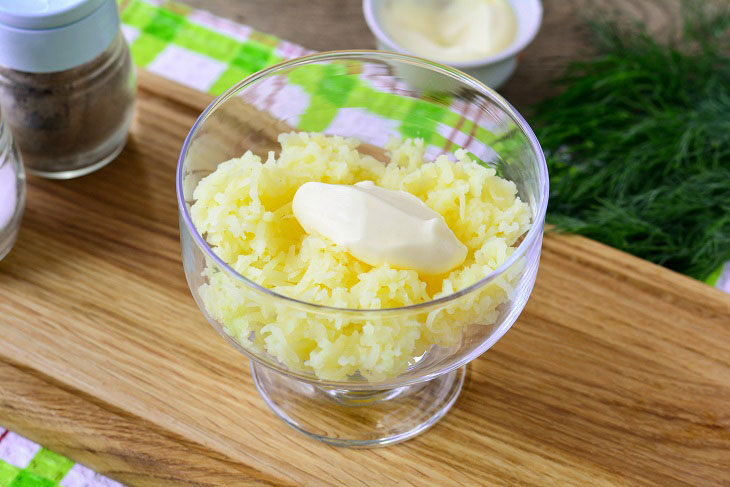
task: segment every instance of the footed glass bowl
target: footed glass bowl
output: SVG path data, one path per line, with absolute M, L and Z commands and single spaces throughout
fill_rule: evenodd
M 411 56 L 373 51 L 343 51 L 317 54 L 285 62 L 253 74 L 224 93 L 201 114 L 186 139 L 179 158 L 177 184 L 183 264 L 192 294 L 209 323 L 233 346 L 251 360 L 251 371 L 259 392 L 271 409 L 292 427 L 309 436 L 336 445 L 358 447 L 381 446 L 412 438 L 438 421 L 454 403 L 462 387 L 466 364 L 480 356 L 507 332 L 525 306 L 537 274 L 548 194 L 548 177 L 544 156 L 533 132 L 522 117 L 497 93 L 457 70 Z M 190 209 L 196 184 L 223 162 L 250 150 L 265 160 L 269 151 L 278 151 L 277 135 L 293 131 L 307 131 L 357 138 L 362 142 L 360 150 L 384 161 L 385 145 L 392 137 L 425 139 L 427 161 L 463 148 L 470 156 L 516 184 L 519 197 L 530 206 L 532 223 L 515 250 L 502 265 L 461 291 L 432 301 L 399 308 L 371 310 L 334 308 L 312 304 L 273 292 L 240 275 L 216 255 L 191 220 Z M 427 327 L 449 337 L 408 356 L 408 368 L 395 376 L 361 369 L 336 380 L 322 379 L 307 366 L 289 367 L 268 350 L 267 322 L 294 326 L 319 320 L 356 330 L 395 330 L 405 326 Z M 221 306 L 242 310 L 244 323 L 222 323 L 213 317 L 222 315 Z M 396 347 L 381 353 L 406 353 Z

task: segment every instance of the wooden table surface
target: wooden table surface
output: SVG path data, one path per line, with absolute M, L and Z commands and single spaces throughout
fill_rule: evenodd
M 518 323 L 491 350 L 470 365 L 464 390 L 452 411 L 430 431 L 406 443 L 376 450 L 348 450 L 322 445 L 292 431 L 270 411 L 256 393 L 244 359 L 209 327 L 190 295 L 181 267 L 173 173 L 183 137 L 210 98 L 141 72 L 137 116 L 128 146 L 113 164 L 87 177 L 65 182 L 30 179 L 26 214 L 16 247 L 0 264 L 0 424 L 131 486 L 356 485 L 727 485 L 730 478 L 730 297 L 706 285 L 583 238 L 547 236 L 534 293 Z M 548 21 L 546 38 L 558 39 L 557 25 Z M 242 20 L 266 30 L 250 16 Z M 326 3 L 312 2 L 312 10 Z

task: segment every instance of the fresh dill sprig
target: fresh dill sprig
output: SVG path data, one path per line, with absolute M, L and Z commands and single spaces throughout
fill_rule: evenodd
M 730 10 L 727 3 L 696 0 L 683 2 L 683 32 L 675 39 L 664 44 L 647 34 L 641 25 L 614 21 L 592 23 L 599 55 L 593 59 L 571 65 L 559 83 L 565 88 L 561 94 L 538 105 L 534 119 L 538 137 L 548 157 L 551 186 L 548 220 L 557 230 L 584 235 L 693 277 L 704 279 L 730 257 Z

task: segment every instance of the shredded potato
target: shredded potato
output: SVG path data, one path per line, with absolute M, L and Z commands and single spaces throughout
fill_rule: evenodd
M 530 227 L 530 207 L 518 198 L 515 184 L 497 176 L 494 170 L 473 162 L 462 149 L 456 152 L 457 162 L 442 156 L 432 163 L 423 163 L 424 146 L 421 140 L 392 141 L 388 147 L 390 160 L 388 165 L 360 153 L 357 140 L 319 134 L 295 133 L 280 135 L 282 149 L 278 160 L 271 152 L 265 162 L 250 152 L 221 164 L 198 184 L 193 196 L 196 201 L 191 210 L 193 222 L 218 256 L 243 276 L 279 294 L 311 303 L 333 307 L 367 310 L 402 307 L 453 294 L 483 278 L 506 261 L 516 247 L 516 241 Z M 462 328 L 470 323 L 492 324 L 497 314 L 496 308 L 507 299 L 522 268 L 515 266 L 483 288 L 439 308 L 398 312 L 386 317 L 347 313 L 308 311 L 282 300 L 251 291 L 209 262 L 205 272 L 207 281 L 199 290 L 209 314 L 221 323 L 232 337 L 254 353 L 266 353 L 290 368 L 329 380 L 344 380 L 358 373 L 371 382 L 396 376 L 433 345 L 450 346 L 459 343 Z M 374 268 L 354 258 L 347 251 L 322 237 L 306 234 L 292 214 L 291 201 L 300 184 L 311 181 L 350 185 L 367 179 L 382 187 L 411 192 L 443 217 L 458 239 L 469 248 L 464 264 L 441 276 L 419 275 L 416 271 L 393 268 L 385 264 Z

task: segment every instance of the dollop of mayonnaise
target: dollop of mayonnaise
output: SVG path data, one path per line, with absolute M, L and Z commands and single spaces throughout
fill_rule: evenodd
M 323 236 L 346 249 L 355 258 L 373 266 L 386 263 L 394 268 L 409 269 L 426 274 L 439 274 L 447 272 L 463 263 L 467 254 L 467 248 L 457 238 L 448 226 L 442 216 L 428 207 L 417 197 L 407 192 L 387 189 L 376 186 L 370 180 L 350 185 L 341 185 L 316 182 L 308 182 L 299 187 L 293 199 L 293 213 L 306 232 Z
M 514 11 L 507 0 L 386 0 L 381 14 L 384 28 L 391 39 L 398 45 L 415 54 L 441 61 L 469 61 L 481 59 L 504 50 L 513 42 L 517 29 L 517 23 Z

